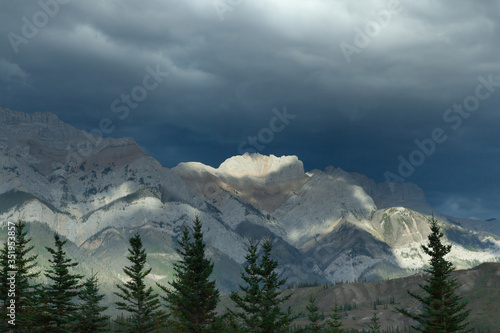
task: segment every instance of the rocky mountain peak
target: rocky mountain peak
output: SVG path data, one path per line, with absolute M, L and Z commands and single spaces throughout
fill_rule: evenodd
M 31 114 L 13 111 L 9 109 L 1 108 L 0 106 L 0 124 L 5 125 L 18 125 L 27 123 L 34 124 L 42 124 L 52 126 L 65 125 L 55 114 L 46 112 L 42 113 L 38 112 Z
M 28 114 L 0 108 L 0 148 L 3 152 L 5 158 L 19 159 L 20 162 L 26 162 L 44 175 L 49 175 L 55 170 L 62 168 L 79 168 L 83 165 L 105 164 L 113 162 L 117 164 L 127 163 L 140 157 L 149 156 L 130 138 L 115 139 L 111 138 L 103 138 L 97 135 L 87 133 L 61 121 L 54 113 L 36 113 Z
M 7 139 L 18 141 L 26 141 L 28 137 L 32 139 L 40 140 L 48 144 L 54 145 L 75 136 L 78 130 L 60 120 L 55 114 L 49 113 L 40 113 L 38 112 L 30 114 L 13 111 L 8 109 L 0 108 L 0 128 L 2 129 L 0 138 L 4 141 Z
M 180 174 L 181 174 L 186 177 L 191 176 L 198 176 L 207 173 L 215 174 L 217 170 L 207 165 L 203 164 L 199 162 L 183 162 L 171 169 Z
M 283 180 L 291 181 L 304 178 L 305 174 L 303 164 L 296 156 L 287 156 L 277 157 L 272 154 L 268 156 L 259 154 L 253 154 L 245 153 L 245 154 L 229 158 L 221 164 L 217 170 L 220 175 L 238 179 L 245 178 L 257 182 L 274 183 Z

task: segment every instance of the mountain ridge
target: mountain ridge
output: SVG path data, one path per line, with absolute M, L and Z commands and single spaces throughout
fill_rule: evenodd
M 278 249 L 281 275 L 295 282 L 376 279 L 404 276 L 422 268 L 426 259 L 419 247 L 429 232 L 426 219 L 433 211 L 426 201 L 424 192 L 415 184 L 394 184 L 392 189 L 385 183 L 378 184 L 364 175 L 332 167 L 306 172 L 298 157 L 252 154 L 230 157 L 216 169 L 196 162 L 181 163 L 172 169 L 163 166 L 150 155 L 142 151 L 132 139 L 101 138 L 74 128 L 48 114 L 25 116 L 20 112 L 0 110 L 0 152 L 0 199 L 13 203 L 0 210 L 0 219 L 40 222 L 69 239 L 84 251 L 101 254 L 98 260 L 110 260 L 103 254 L 113 252 L 110 248 L 126 244 L 126 237 L 110 237 L 118 231 L 124 235 L 138 228 L 152 230 L 162 236 L 168 246 L 164 250 L 172 252 L 182 229 L 190 225 L 193 217 L 201 216 L 208 248 L 216 258 L 234 268 L 243 264 L 248 237 L 270 236 Z M 500 260 L 500 237 L 464 227 L 436 211 L 449 240 L 455 245 L 452 259 L 461 267 L 470 267 L 481 262 Z M 157 256 L 157 262 L 170 266 L 172 257 Z M 109 278 L 119 278 L 120 272 L 114 271 Z M 238 282 L 233 281 L 224 287 L 233 286 Z M 62 134 L 57 134 L 59 128 L 65 129 Z

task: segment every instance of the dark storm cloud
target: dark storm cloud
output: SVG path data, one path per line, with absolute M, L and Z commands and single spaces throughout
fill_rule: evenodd
M 443 119 L 446 110 L 475 92 L 479 76 L 494 75 L 494 80 L 500 81 L 498 1 L 490 1 L 347 1 L 302 0 L 240 1 L 69 1 L 44 0 L 37 1 L 5 1 L 0 4 L 0 105 L 24 112 L 51 111 L 73 125 L 88 131 L 98 129 L 102 118 L 110 118 L 114 130 L 104 135 L 133 137 L 143 148 L 169 167 L 183 161 L 195 160 L 216 166 L 229 156 L 238 154 L 239 145 L 269 126 L 275 108 L 296 115 L 283 131 L 273 133 L 273 140 L 260 151 L 265 154 L 297 154 L 304 162 L 307 170 L 332 165 L 364 173 L 382 182 L 386 171 L 397 173 L 399 155 L 406 158 L 416 147 L 414 141 L 429 138 L 434 128 L 443 128 L 449 138 L 406 179 L 424 187 L 432 203 L 446 212 L 485 218 L 500 214 L 498 203 L 500 188 L 499 120 L 500 87 L 455 131 Z M 170 73 L 133 108 L 121 98 L 143 87 L 148 68 Z M 369 45 L 360 45 L 358 32 L 374 26 L 377 21 L 380 29 L 369 38 Z M 41 26 L 29 38 L 22 34 L 26 20 Z M 358 50 L 346 57 L 340 45 L 350 45 Z M 12 33 L 25 39 L 13 47 Z M 221 17 L 214 7 L 214 3 L 227 9 Z M 128 115 L 117 111 L 117 107 L 128 107 Z M 49 11 L 46 22 L 42 14 Z

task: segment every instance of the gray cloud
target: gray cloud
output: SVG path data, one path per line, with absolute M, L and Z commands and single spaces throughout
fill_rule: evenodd
M 456 131 L 443 121 L 445 111 L 474 93 L 478 76 L 494 75 L 500 81 L 498 1 L 399 1 L 400 12 L 392 14 L 389 22 L 348 63 L 339 45 L 343 42 L 355 46 L 356 31 L 377 20 L 377 13 L 392 8 L 389 1 L 354 2 L 350 1 L 300 0 L 244 1 L 225 13 L 222 22 L 211 1 L 192 0 L 188 1 L 70 1 L 60 6 L 27 42 L 19 44 L 17 54 L 9 41 L 9 32 L 23 37 L 23 16 L 33 24 L 34 15 L 44 10 L 37 1 L 2 1 L 0 8 L 0 105 L 23 112 L 50 111 L 77 127 L 88 130 L 98 128 L 101 118 L 110 118 L 116 128 L 110 136 L 132 136 L 146 150 L 170 167 L 182 161 L 195 160 L 216 166 L 227 157 L 237 154 L 240 143 L 269 125 L 273 108 L 287 108 L 296 118 L 263 149 L 262 153 L 297 154 L 309 169 L 335 165 L 351 171 L 363 172 L 380 181 L 384 181 L 384 172 L 398 169 L 398 155 L 407 156 L 415 149 L 414 139 L 426 139 L 435 127 L 443 127 L 449 138 L 407 179 L 429 190 L 431 203 L 449 212 L 485 218 L 500 214 L 497 202 L 500 187 L 498 137 L 500 91 L 494 92 Z M 122 120 L 110 107 L 113 101 L 142 83 L 148 65 L 171 74 Z M 482 203 L 473 207 L 463 204 L 468 200 Z M 54 4 L 56 0 L 43 0 L 44 4 Z

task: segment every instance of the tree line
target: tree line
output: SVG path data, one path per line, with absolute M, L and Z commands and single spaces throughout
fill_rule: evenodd
M 41 272 L 37 270 L 37 255 L 32 255 L 31 238 L 27 238 L 26 223 L 18 221 L 0 251 L 0 331 L 7 332 L 124 332 L 137 333 L 160 332 L 261 332 L 265 333 L 290 332 L 351 332 L 343 328 L 341 309 L 336 300 L 332 300 L 331 312 L 326 321 L 320 313 L 316 299 L 310 295 L 306 309 L 307 325 L 300 327 L 294 323 L 301 314 L 294 312 L 291 307 L 284 308 L 284 304 L 292 295 L 282 295 L 287 278 L 280 278 L 277 269 L 279 262 L 272 257 L 272 240 L 267 238 L 262 239 L 260 256 L 258 243 L 250 239 L 241 276 L 244 283 L 239 286 L 239 292 L 234 291 L 229 295 L 233 305 L 222 314 L 215 312 L 221 297 L 214 280 L 210 279 L 215 264 L 206 257 L 201 220 L 195 217 L 192 231 L 185 227 L 180 238 L 177 251 L 181 258 L 174 266 L 174 280 L 167 286 L 158 284 L 161 295 L 145 284 L 145 279 L 151 272 L 152 268 L 146 268 L 147 254 L 138 233 L 129 239 L 128 257 L 129 265 L 123 268 L 127 281 L 116 285 L 115 294 L 119 300 L 115 304 L 116 308 L 126 313 L 113 320 L 105 313 L 108 307 L 102 304 L 104 296 L 99 290 L 99 282 L 97 274 L 86 277 L 71 272 L 78 263 L 69 258 L 64 249 L 65 243 L 58 234 L 54 233 L 54 246 L 45 248 L 50 253 L 49 268 Z M 451 245 L 443 245 L 441 239 L 443 235 L 436 219 L 432 217 L 430 221 L 431 233 L 428 237 L 428 243 L 421 248 L 431 257 L 426 274 L 426 283 L 420 286 L 422 294 L 407 293 L 421 305 L 416 312 L 397 307 L 398 312 L 412 320 L 412 329 L 426 333 L 463 332 L 472 332 L 467 320 L 470 310 L 466 310 L 467 304 L 457 295 L 458 283 L 449 276 L 454 269 L 452 264 L 443 257 L 450 252 Z M 380 319 L 375 311 L 370 319 L 368 332 L 382 333 Z M 37 282 L 42 273 L 48 282 L 44 284 Z M 398 328 L 397 332 L 403 332 L 408 330 Z M 391 328 L 384 332 L 396 332 Z

